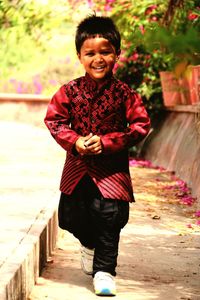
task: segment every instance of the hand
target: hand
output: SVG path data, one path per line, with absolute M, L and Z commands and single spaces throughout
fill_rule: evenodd
M 76 141 L 75 146 L 77 152 L 81 155 L 83 155 L 87 153 L 87 150 L 85 144 L 92 136 L 92 133 L 90 133 L 90 134 L 84 137 L 78 137 L 80 138 Z
M 101 153 L 102 151 L 102 146 L 100 137 L 91 133 L 90 134 L 84 137 L 81 137 L 76 141 L 75 146 L 77 152 L 81 155 L 96 155 Z
M 91 136 L 88 140 L 87 138 L 87 140 L 84 144 L 84 145 L 87 150 L 87 154 L 90 155 L 97 155 L 101 153 L 102 153 L 102 145 L 100 137 L 96 135 Z

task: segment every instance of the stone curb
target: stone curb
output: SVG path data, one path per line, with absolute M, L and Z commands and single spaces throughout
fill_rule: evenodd
M 48 96 L 41 95 L 29 94 L 23 94 L 5 93 L 0 93 L 0 103 L 5 102 L 17 102 L 15 103 L 21 102 L 25 102 L 33 104 L 36 103 L 34 104 L 42 103 L 46 103 L 46 104 L 50 101 L 50 97 Z
M 58 232 L 57 219 L 57 201 L 52 200 L 47 207 L 40 212 L 35 221 L 28 232 L 24 237 L 20 244 L 16 246 L 16 248 L 12 254 L 6 261 L 0 269 L 0 300 L 25 300 L 29 297 L 31 290 L 35 284 L 36 280 L 40 274 L 48 259 L 51 256 L 56 244 Z

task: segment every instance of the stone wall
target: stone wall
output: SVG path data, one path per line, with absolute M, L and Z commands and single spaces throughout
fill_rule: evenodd
M 37 95 L 30 95 L 28 98 L 28 95 L 14 95 L 9 97 L 9 93 L 5 98 L 5 95 L 0 94 L 0 120 L 3 121 L 13 121 L 23 123 L 31 124 L 37 127 L 42 127 L 47 128 L 44 124 L 44 119 L 46 112 L 48 103 L 51 99 L 47 97 L 45 98 L 38 97 Z
M 142 156 L 146 159 L 151 160 L 154 165 L 162 166 L 168 170 L 174 171 L 177 176 L 186 182 L 191 189 L 193 196 L 197 197 L 200 207 L 200 116 L 199 118 L 200 112 L 199 107 L 191 107 L 186 108 L 182 107 L 181 110 L 179 107 L 166 111 L 163 115 L 162 119 L 155 125 L 153 130 L 144 143 L 142 151 Z

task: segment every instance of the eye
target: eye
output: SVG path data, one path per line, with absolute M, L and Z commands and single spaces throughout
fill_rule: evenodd
M 108 55 L 112 52 L 109 50 L 105 50 L 100 53 L 103 55 Z
M 94 55 L 94 53 L 92 52 L 86 52 L 85 55 L 90 57 Z

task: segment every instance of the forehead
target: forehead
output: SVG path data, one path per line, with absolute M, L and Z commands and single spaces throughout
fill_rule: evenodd
M 112 44 L 111 45 L 110 41 L 100 36 L 94 36 L 96 37 L 91 37 L 86 39 L 83 43 L 81 48 L 85 49 L 94 48 L 108 48 L 108 47 L 113 49 L 114 48 Z

